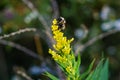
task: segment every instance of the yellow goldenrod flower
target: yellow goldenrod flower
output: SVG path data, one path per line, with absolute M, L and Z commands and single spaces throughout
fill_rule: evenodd
M 73 38 L 69 40 L 68 41 L 67 37 L 65 37 L 63 32 L 58 28 L 57 21 L 58 20 L 54 19 L 53 22 L 51 29 L 52 28 L 53 37 L 56 42 L 53 46 L 53 47 L 55 50 L 56 51 L 49 49 L 49 53 L 51 54 L 53 59 L 61 65 L 62 65 L 68 74 L 70 74 L 74 75 L 75 73 L 75 71 L 73 67 L 74 66 L 72 62 L 73 62 L 74 57 L 71 53 L 71 48 L 70 44 L 74 39 Z
M 55 18 L 53 21 L 53 25 L 56 25 L 57 24 L 57 20 Z
M 66 54 L 69 54 L 71 49 L 70 46 L 70 44 L 73 40 L 73 38 L 69 40 L 67 40 L 67 38 L 62 35 L 64 35 L 62 31 L 61 33 L 61 30 L 58 29 L 57 20 L 55 19 L 54 18 L 52 26 L 53 38 L 55 39 L 56 43 L 56 44 L 52 46 L 58 51 L 59 51 L 59 50 Z M 61 50 L 61 49 L 62 49 L 63 50 Z
M 71 73 L 74 74 L 75 73 L 73 69 L 72 70 L 72 66 L 68 66 L 67 65 L 66 70 L 70 75 Z
M 66 56 L 67 53 L 67 56 L 70 52 L 71 48 L 70 48 L 66 46 L 62 49 L 62 53 L 63 51 Z
M 67 72 L 70 73 L 71 73 L 71 67 L 69 65 L 66 69 Z

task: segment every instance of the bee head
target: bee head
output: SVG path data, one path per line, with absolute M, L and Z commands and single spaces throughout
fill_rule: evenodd
M 64 18 L 62 17 L 58 17 L 60 18 L 57 18 L 58 23 L 64 23 L 65 25 L 66 22 Z
M 57 24 L 59 28 L 59 29 L 64 30 L 65 28 L 65 24 L 66 22 L 64 18 L 63 17 L 59 17 L 58 19 L 57 17 Z

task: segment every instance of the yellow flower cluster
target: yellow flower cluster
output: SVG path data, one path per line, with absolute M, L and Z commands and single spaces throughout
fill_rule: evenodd
M 62 65 L 64 65 L 65 70 L 66 68 L 67 73 L 74 73 L 74 70 L 72 70 L 72 64 L 71 59 L 75 58 L 73 57 L 74 56 L 70 54 L 71 49 L 70 44 L 74 39 L 73 38 L 69 40 L 65 37 L 63 36 L 64 34 L 61 30 L 61 29 L 57 28 L 60 26 L 57 25 L 57 21 L 55 18 L 53 21 L 52 27 L 53 37 L 56 42 L 53 46 L 55 50 L 56 51 L 49 49 L 49 53 L 51 54 L 53 59 L 57 62 Z
M 63 36 L 63 31 L 62 33 L 60 29 L 58 29 L 57 20 L 55 19 L 54 18 L 52 27 L 53 35 L 55 36 L 53 36 L 56 42 L 56 44 L 52 46 L 58 51 L 62 51 L 63 53 L 68 55 L 70 53 L 71 47 L 70 49 L 70 44 L 73 40 L 73 38 L 69 40 L 67 40 L 67 38 Z

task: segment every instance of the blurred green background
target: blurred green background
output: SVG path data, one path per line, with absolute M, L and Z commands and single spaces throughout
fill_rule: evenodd
M 64 32 L 67 37 L 70 38 L 74 37 L 75 39 L 73 43 L 72 44 L 73 52 L 74 50 L 77 57 L 78 51 L 79 53 L 80 51 L 82 60 L 81 73 L 86 70 L 86 69 L 93 59 L 96 58 L 96 66 L 100 59 L 101 59 L 102 55 L 106 58 L 109 58 L 109 80 L 120 80 L 120 25 L 120 0 L 1 0 L 0 3 L 0 36 L 26 28 L 35 28 L 38 30 L 35 32 L 26 32 L 13 36 L 6 38 L 1 39 L 0 42 L 0 80 L 27 80 L 18 72 L 20 71 L 28 76 L 28 75 L 34 79 L 35 80 L 49 80 L 48 78 L 43 75 L 42 74 L 46 71 L 48 71 L 57 76 L 58 76 L 57 71 L 56 65 L 49 54 L 48 55 L 48 50 L 54 42 L 51 38 L 52 36 L 50 28 L 52 23 L 53 18 L 57 18 L 60 16 L 64 17 L 66 20 L 66 28 Z M 10 46 L 10 42 L 16 43 L 14 47 Z M 16 45 L 21 45 L 20 49 L 16 48 Z M 28 51 L 24 51 L 23 47 L 28 49 Z M 102 35 L 102 37 L 99 36 Z

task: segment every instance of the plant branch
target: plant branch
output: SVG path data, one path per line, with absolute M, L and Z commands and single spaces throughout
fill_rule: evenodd
M 28 0 L 22 0 L 24 4 L 26 4 L 27 5 L 29 9 L 31 9 L 32 12 L 36 12 L 38 14 L 38 18 L 40 22 L 41 22 L 45 29 L 43 34 L 42 31 L 44 30 L 40 31 L 38 29 L 39 33 L 41 33 L 40 36 L 41 38 L 41 35 L 44 40 L 45 40 L 49 47 L 53 47 L 51 46 L 54 42 L 54 41 L 52 37 L 52 35 L 50 31 L 50 28 L 44 18 L 34 6 L 33 3 Z M 42 35 L 46 34 L 45 35 L 45 36 Z
M 7 45 L 15 48 L 21 51 L 22 51 L 27 54 L 37 59 L 42 60 L 42 57 L 38 56 L 37 54 L 30 50 L 25 47 L 22 46 L 13 42 L 0 39 L 0 43 L 4 45 Z
M 14 66 L 13 68 L 14 72 L 21 76 L 27 80 L 34 80 L 29 76 L 28 76 L 24 69 L 21 67 Z
M 24 28 L 26 29 L 22 29 L 18 31 L 10 33 L 11 34 L 5 34 L 2 36 L 0 36 L 0 39 L 6 38 L 17 35 L 18 34 L 20 34 L 26 32 L 32 31 L 36 31 L 36 29 L 34 28 Z
M 33 3 L 28 0 L 22 0 L 24 4 L 26 4 L 29 9 L 31 9 L 31 11 L 36 13 L 38 17 L 39 20 L 45 28 L 47 31 L 49 27 L 47 23 L 43 17 L 39 12 L 34 6 Z
M 59 8 L 56 0 L 50 0 L 52 5 L 53 13 L 53 18 L 58 18 L 59 16 Z
M 93 44 L 98 40 L 103 39 L 103 38 L 118 32 L 120 32 L 120 30 L 111 30 L 105 33 L 103 33 L 91 39 L 87 42 L 85 44 L 81 45 L 75 50 L 75 54 L 78 55 L 78 53 L 83 51 L 89 46 Z

